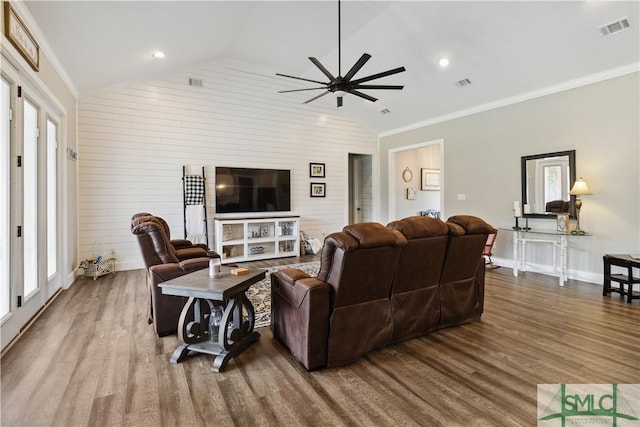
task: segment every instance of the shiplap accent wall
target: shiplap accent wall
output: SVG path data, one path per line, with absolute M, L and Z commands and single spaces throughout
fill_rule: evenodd
M 377 136 L 346 116 L 335 107 L 335 100 L 331 95 L 311 104 L 301 104 L 316 93 L 278 94 L 278 90 L 306 87 L 275 76 L 273 71 L 237 61 L 225 60 L 192 67 L 165 78 L 130 85 L 81 98 L 78 104 L 79 152 L 79 259 L 116 252 L 119 270 L 144 267 L 136 239 L 130 232 L 130 218 L 135 212 L 145 211 L 164 217 L 171 227 L 172 238 L 183 238 L 182 165 L 191 173 L 200 173 L 203 166 L 208 179 L 207 188 L 210 242 L 213 241 L 214 166 L 290 169 L 292 181 L 292 214 L 300 215 L 302 229 L 315 238 L 339 230 L 346 224 L 348 188 L 348 153 L 377 154 Z M 326 178 L 313 180 L 327 183 L 326 198 L 309 198 L 309 162 L 326 163 Z M 190 77 L 203 80 L 203 87 L 192 87 L 187 84 Z

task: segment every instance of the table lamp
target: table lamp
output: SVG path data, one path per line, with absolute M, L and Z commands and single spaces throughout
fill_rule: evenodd
M 587 234 L 582 230 L 580 228 L 580 210 L 582 206 L 581 195 L 590 195 L 592 194 L 589 190 L 586 182 L 580 177 L 574 184 L 570 191 L 570 195 L 576 195 L 576 200 L 575 204 L 576 208 L 576 218 L 577 220 L 576 229 L 571 232 L 571 234 L 582 235 Z

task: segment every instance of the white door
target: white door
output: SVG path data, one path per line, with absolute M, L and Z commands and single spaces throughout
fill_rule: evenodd
M 0 91 L 2 97 L 0 116 L 1 129 L 0 152 L 1 156 L 0 173 L 1 177 L 0 204 L 2 211 L 0 223 L 0 301 L 1 348 L 5 347 L 20 331 L 61 285 L 58 260 L 57 155 L 56 144 L 58 129 L 57 120 L 48 114 L 45 103 L 39 95 L 27 85 L 21 85 L 18 72 L 7 63 L 3 63 Z

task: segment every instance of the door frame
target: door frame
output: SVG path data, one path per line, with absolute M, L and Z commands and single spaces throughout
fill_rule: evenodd
M 345 188 L 346 199 L 344 215 L 344 223 L 349 225 L 351 211 L 352 193 L 351 189 L 353 173 L 351 162 L 351 155 L 361 155 L 370 156 L 371 160 L 372 203 L 371 221 L 379 221 L 379 191 L 375 190 L 379 188 L 379 168 L 378 166 L 379 152 L 355 152 L 347 151 L 344 157 L 345 165 L 344 170 L 346 171 Z
M 67 115 L 65 109 L 39 77 L 33 71 L 22 65 L 20 58 L 10 49 L 6 49 L 3 42 L 2 61 L 2 74 L 10 84 L 10 104 L 13 114 L 11 122 L 10 149 L 10 172 L 11 176 L 9 209 L 10 223 L 11 272 L 10 283 L 10 312 L 0 320 L 0 349 L 4 352 L 26 328 L 30 322 L 63 287 L 67 287 L 73 282 L 74 270 L 65 278 L 65 266 L 69 264 L 66 248 L 68 248 L 67 227 L 68 210 L 64 201 L 67 200 L 67 163 L 63 154 L 67 145 Z M 22 200 L 23 186 L 21 174 L 14 160 L 23 150 L 23 128 L 24 124 L 23 103 L 25 99 L 38 106 L 38 136 L 37 187 L 38 187 L 36 220 L 38 225 L 37 263 L 38 277 L 37 289 L 27 297 L 24 293 L 23 266 L 23 240 L 17 237 L 17 226 L 23 223 Z M 56 272 L 49 281 L 46 262 L 40 262 L 47 259 L 47 193 L 46 188 L 47 162 L 46 125 L 48 119 L 56 123 L 58 145 L 56 155 L 56 218 L 57 234 L 56 251 Z M 21 307 L 18 307 L 17 295 L 22 295 Z M 18 87 L 22 88 L 20 98 L 17 92 Z
M 396 157 L 397 153 L 418 149 L 433 145 L 440 144 L 440 163 L 441 167 L 440 195 L 441 217 L 445 218 L 445 207 L 444 200 L 445 180 L 444 143 L 444 138 L 440 138 L 420 143 L 388 149 L 388 195 L 389 199 L 388 208 L 389 221 L 396 219 L 396 201 L 397 193 L 395 187 L 400 173 L 396 165 Z M 421 180 L 420 171 L 415 171 L 414 175 L 418 177 L 418 180 Z

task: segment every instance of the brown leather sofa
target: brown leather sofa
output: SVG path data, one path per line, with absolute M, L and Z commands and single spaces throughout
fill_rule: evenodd
M 156 216 L 138 217 L 137 221 L 132 221 L 132 233 L 136 235 L 147 271 L 148 303 L 148 321 L 153 324 L 159 337 L 176 333 L 180 313 L 186 302 L 186 298 L 162 294 L 162 290 L 157 286 L 163 282 L 201 269 L 208 268 L 210 259 L 219 254 L 199 248 L 202 256 L 179 259 L 176 250 L 170 240 L 162 221 L 158 221 Z
M 437 329 L 469 322 L 482 314 L 484 293 L 484 263 L 482 254 L 487 235 L 496 230 L 476 216 L 454 216 L 446 223 L 431 217 L 412 217 L 390 223 L 387 227 L 376 223 L 351 224 L 339 232 L 327 236 L 322 252 L 320 270 L 316 278 L 296 269 L 284 269 L 271 274 L 272 290 L 271 328 L 274 334 L 308 370 L 341 365 L 355 361 L 369 351 L 393 343 L 422 335 Z

